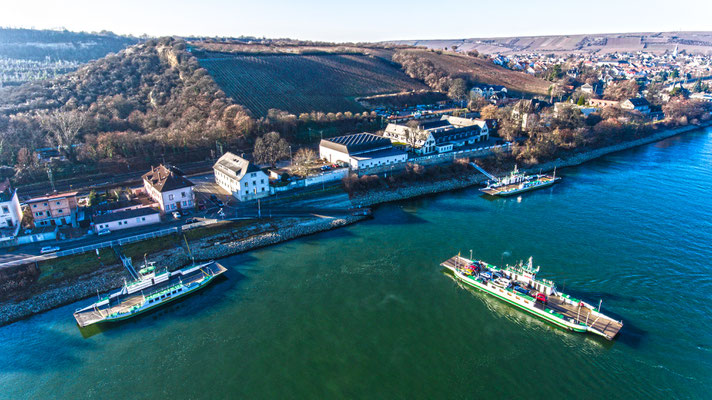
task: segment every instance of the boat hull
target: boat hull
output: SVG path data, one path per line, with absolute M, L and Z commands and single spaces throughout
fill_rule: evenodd
M 498 299 L 525 311 L 534 316 L 558 327 L 575 332 L 584 333 L 588 331 L 588 328 L 572 324 L 565 321 L 562 321 L 557 318 L 548 316 L 546 312 L 521 304 L 514 299 L 510 299 L 505 296 L 499 294 L 484 285 L 470 279 L 469 279 L 458 272 L 451 270 L 455 276 L 455 278 L 471 287 L 479 290 L 497 298 Z
M 151 289 L 156 289 L 153 285 L 146 287 L 139 292 L 126 294 L 126 287 L 102 300 L 89 306 L 75 311 L 74 316 L 79 326 L 83 327 L 106 322 L 121 321 L 151 311 L 176 300 L 187 296 L 207 286 L 219 275 L 227 270 L 215 261 L 173 272 L 170 276 L 158 281 L 165 282 L 162 286 L 150 293 Z M 185 283 L 181 278 L 193 278 L 190 282 Z M 149 294 L 144 296 L 144 292 L 148 290 Z M 154 282 L 153 277 L 149 281 Z
M 520 188 L 514 188 L 510 190 L 502 190 L 494 188 L 485 188 L 479 190 L 484 193 L 493 196 L 507 197 L 526 192 L 543 188 L 551 186 L 559 180 L 562 179 L 557 177 L 546 181 L 541 181 L 537 184 Z

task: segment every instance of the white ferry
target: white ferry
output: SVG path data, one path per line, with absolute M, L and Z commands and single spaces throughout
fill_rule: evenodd
M 74 316 L 79 326 L 84 327 L 101 322 L 116 321 L 130 318 L 192 293 L 206 286 L 217 276 L 225 272 L 226 268 L 215 262 L 211 261 L 171 272 L 156 273 L 154 263 L 147 263 L 139 272 L 140 278 L 133 282 L 125 284 L 123 288 L 88 306 L 75 311 Z

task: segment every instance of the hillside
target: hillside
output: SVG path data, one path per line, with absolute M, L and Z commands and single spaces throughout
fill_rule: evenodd
M 422 64 L 424 60 L 429 63 L 435 68 L 443 71 L 449 76 L 453 78 L 461 77 L 473 84 L 497 85 L 506 87 L 510 90 L 522 93 L 537 94 L 545 95 L 551 83 L 527 74 L 506 69 L 496 65 L 490 61 L 480 58 L 463 55 L 451 52 L 439 52 L 420 49 L 408 49 L 398 52 L 415 58 Z
M 357 97 L 398 92 L 410 90 L 424 90 L 428 87 L 417 80 L 410 78 L 395 64 L 382 58 L 355 53 L 293 54 L 236 54 L 206 52 L 198 54 L 200 65 L 208 70 L 218 84 L 236 103 L 246 106 L 257 116 L 266 116 L 269 109 L 276 108 L 296 114 L 313 111 L 332 112 L 361 112 L 365 109 L 353 99 Z
M 395 41 L 390 43 L 402 45 L 422 46 L 433 49 L 452 49 L 455 45 L 458 52 L 476 51 L 487 54 L 540 53 L 584 53 L 589 52 L 598 53 L 633 52 L 642 51 L 660 54 L 673 51 L 677 47 L 679 52 L 683 50 L 689 53 L 712 54 L 712 32 L 650 32 L 648 33 L 626 33 L 571 35 L 532 36 L 488 38 L 453 39 L 449 40 L 417 40 Z
M 10 165 L 30 175 L 34 169 L 47 176 L 32 154 L 41 147 L 60 146 L 74 168 L 94 170 L 99 166 L 127 170 L 128 165 L 139 169 L 164 157 L 173 161 L 204 159 L 217 140 L 226 145 L 239 145 L 250 132 L 253 121 L 245 111 L 231 103 L 193 56 L 185 50 L 185 42 L 165 37 L 133 46 L 116 54 L 91 62 L 75 71 L 57 78 L 25 84 L 19 87 L 0 89 L 0 165 Z M 56 128 L 58 119 L 74 121 L 80 127 L 75 132 Z
M 127 47 L 138 43 L 140 39 L 123 36 L 119 36 L 109 32 L 100 34 L 51 30 L 14 29 L 0 28 L 0 86 L 7 85 L 18 85 L 25 82 L 56 77 L 61 74 L 75 70 L 81 65 L 91 60 L 102 58 L 110 53 L 115 53 Z

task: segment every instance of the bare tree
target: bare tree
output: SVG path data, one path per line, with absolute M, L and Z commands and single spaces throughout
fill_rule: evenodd
M 415 149 L 420 136 L 418 133 L 419 131 L 419 125 L 418 121 L 413 120 L 406 122 L 407 129 L 405 130 L 406 138 L 406 143 L 413 149 Z
M 278 132 L 270 132 L 256 139 L 253 155 L 256 163 L 264 163 L 269 164 L 273 167 L 275 166 L 277 161 L 287 158 L 289 155 L 289 146 L 285 139 L 281 138 Z
M 72 161 L 76 161 L 76 155 L 74 146 L 78 143 L 79 133 L 86 124 L 87 120 L 87 114 L 78 110 L 66 111 L 57 110 L 44 114 L 40 117 L 40 121 L 43 128 L 52 134 L 50 139 L 53 145 L 57 146 L 59 150 L 63 151 L 68 158 Z
M 296 168 L 300 173 L 305 173 L 308 167 L 316 158 L 316 154 L 314 150 L 307 148 L 300 148 L 294 155 L 293 163 Z

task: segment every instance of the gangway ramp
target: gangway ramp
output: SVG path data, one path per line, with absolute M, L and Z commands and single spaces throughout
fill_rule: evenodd
M 473 162 L 468 163 L 491 180 L 495 181 L 499 181 L 499 179 L 495 176 L 489 173 L 482 168 L 480 166 Z
M 123 254 L 119 245 L 114 245 L 112 247 L 116 254 L 119 258 L 124 266 L 132 277 L 135 280 L 139 279 L 139 276 L 132 264 L 131 258 L 126 256 Z

